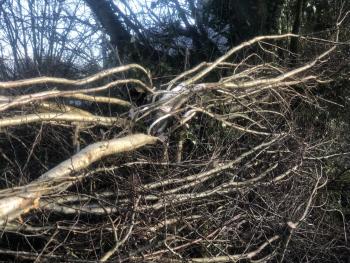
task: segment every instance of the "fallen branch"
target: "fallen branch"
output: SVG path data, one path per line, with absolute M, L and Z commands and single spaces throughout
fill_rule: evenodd
M 140 134 L 136 134 L 107 141 L 95 143 L 88 146 L 75 155 L 55 167 L 42 175 L 34 182 L 23 187 L 14 194 L 9 189 L 9 194 L 14 196 L 11 196 L 0 199 L 0 225 L 10 221 L 34 208 L 39 208 L 40 206 L 39 201 L 42 195 L 58 190 L 54 188 L 45 191 L 44 185 L 53 181 L 57 183 L 62 183 L 66 177 L 70 176 L 79 171 L 87 167 L 98 160 L 110 155 L 131 151 L 148 144 L 152 144 L 156 142 L 157 138 L 151 136 Z M 64 189 L 65 189 L 75 182 L 74 180 L 65 184 Z M 35 185 L 34 189 L 31 187 Z

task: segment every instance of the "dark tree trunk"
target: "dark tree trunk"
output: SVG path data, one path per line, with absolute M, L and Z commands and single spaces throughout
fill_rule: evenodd
M 304 0 L 298 0 L 296 4 L 295 15 L 292 31 L 293 34 L 299 34 L 302 20 L 302 16 L 304 3 Z M 292 38 L 290 44 L 290 51 L 295 54 L 298 52 L 298 38 Z
M 120 21 L 118 15 L 113 12 L 112 3 L 107 0 L 84 0 L 88 4 L 103 28 L 110 37 L 110 41 L 114 48 L 116 48 L 119 50 L 120 54 L 124 55 L 130 45 L 131 37 L 130 33 L 126 30 Z

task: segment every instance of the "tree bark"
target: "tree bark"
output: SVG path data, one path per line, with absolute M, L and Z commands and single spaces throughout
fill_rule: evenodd
M 84 0 L 89 6 L 95 15 L 97 20 L 99 21 L 106 32 L 110 37 L 110 41 L 114 48 L 117 47 L 119 51 L 123 54 L 126 50 L 128 45 L 130 45 L 131 37 L 130 33 L 126 30 L 119 19 L 118 15 L 114 13 L 110 1 L 100 0 Z
M 298 0 L 296 4 L 295 15 L 292 31 L 293 34 L 299 34 L 302 20 L 302 14 L 303 10 L 304 0 Z M 293 53 L 297 53 L 298 51 L 298 38 L 292 38 L 290 44 L 290 51 Z

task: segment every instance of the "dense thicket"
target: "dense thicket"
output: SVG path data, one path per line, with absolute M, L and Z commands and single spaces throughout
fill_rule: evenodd
M 55 0 L 3 0 L 0 4 L 0 220 L 1 227 L 0 258 L 8 261 L 63 262 L 270 262 L 347 262 L 350 255 L 348 242 L 350 197 L 349 156 L 350 61 L 349 2 L 333 0 L 216 1 L 174 0 L 167 1 Z

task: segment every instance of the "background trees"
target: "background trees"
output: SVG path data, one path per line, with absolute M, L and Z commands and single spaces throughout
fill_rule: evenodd
M 349 32 L 348 1 L 269 1 L 109 1 L 105 0 L 67 1 L 13 1 L 1 1 L 0 14 L 1 25 L 0 142 L 0 219 L 2 234 L 0 253 L 9 260 L 58 261 L 184 262 L 283 261 L 344 261 L 348 258 L 349 208 L 348 150 L 349 106 L 347 87 L 349 80 Z

